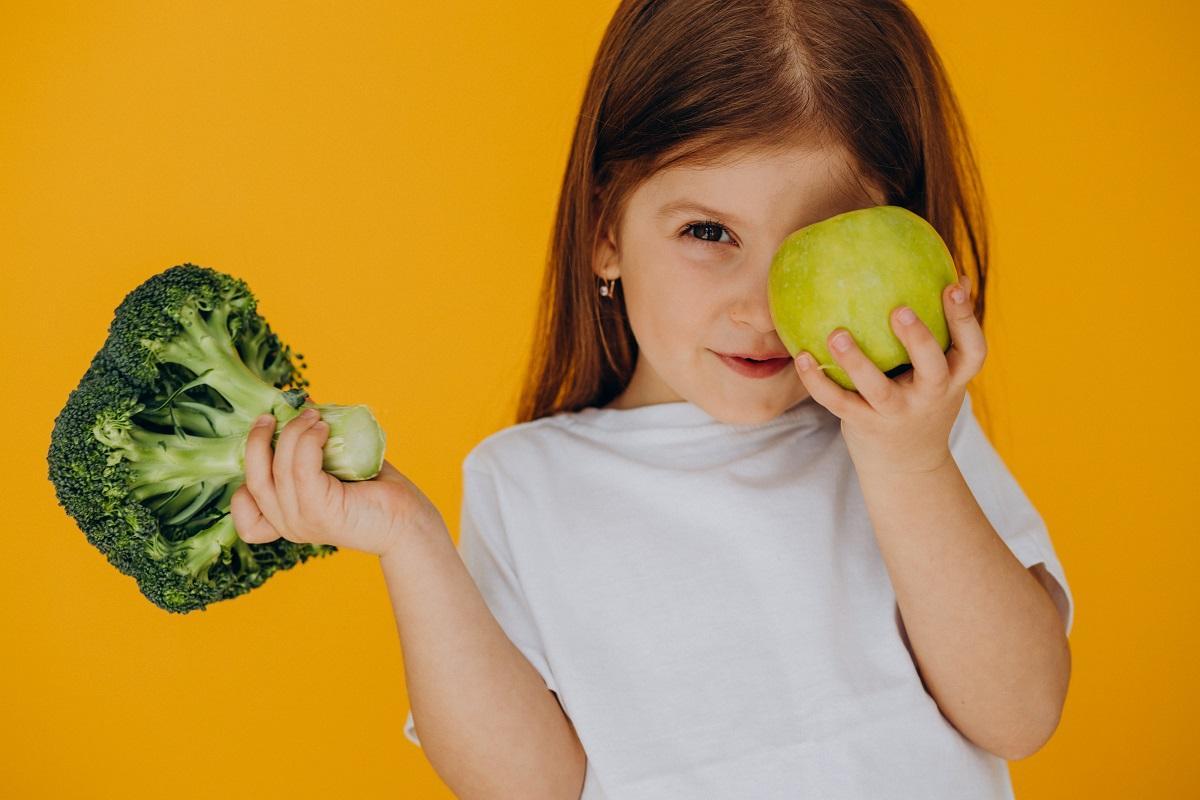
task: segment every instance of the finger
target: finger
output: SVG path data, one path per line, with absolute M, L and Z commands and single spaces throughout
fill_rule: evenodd
M 894 332 L 906 349 L 915 374 L 911 381 L 919 391 L 933 393 L 945 392 L 949 377 L 949 368 L 941 347 L 929 328 L 913 309 L 906 306 L 901 306 L 893 311 L 891 324 Z
M 244 454 L 245 484 L 259 510 L 276 530 L 282 530 L 283 521 L 272 473 L 272 464 L 274 456 L 271 443 L 274 435 L 276 420 L 272 414 L 265 414 L 260 416 L 248 434 Z
M 829 365 L 819 365 L 814 357 L 805 351 L 801 351 L 794 360 L 800 379 L 813 398 L 832 413 L 843 419 L 850 415 L 869 410 L 867 402 L 855 392 L 845 389 L 824 373 Z M 805 358 L 809 366 L 805 368 Z
M 300 509 L 323 509 L 330 492 L 341 485 L 337 479 L 322 470 L 323 448 L 329 436 L 329 424 L 323 421 L 318 421 L 298 437 L 292 462 L 293 480 Z M 306 518 L 312 519 L 312 513 L 305 513 Z
M 827 345 L 836 363 L 845 370 L 853 382 L 858 393 L 875 408 L 882 411 L 891 408 L 899 398 L 898 390 L 891 380 L 859 348 L 848 330 L 839 327 L 830 334 Z
M 244 483 L 233 494 L 230 501 L 230 512 L 239 538 L 248 543 L 266 543 L 280 538 L 277 531 L 262 513 L 249 490 Z
M 952 284 L 945 292 L 946 317 L 952 345 L 946 355 L 950 382 L 956 386 L 965 386 L 981 369 L 988 353 L 985 336 L 974 314 L 974 303 L 971 297 L 971 282 L 969 276 L 964 275 L 958 284 Z M 962 289 L 963 297 L 961 302 L 954 299 L 953 293 L 956 288 Z
M 276 445 L 272 471 L 279 499 L 279 504 L 284 518 L 282 532 L 288 539 L 300 522 L 298 511 L 296 490 L 293 476 L 294 472 L 292 464 L 297 439 L 319 419 L 319 413 L 314 408 L 306 408 L 303 412 L 286 423 Z

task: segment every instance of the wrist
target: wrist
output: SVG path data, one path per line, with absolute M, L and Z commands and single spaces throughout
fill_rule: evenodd
M 387 537 L 387 544 L 378 555 L 381 560 L 394 560 L 415 543 L 450 539 L 449 531 L 440 515 L 436 513 L 415 519 L 395 520 Z
M 859 476 L 902 477 L 930 474 L 938 472 L 956 464 L 950 449 L 946 449 L 920 455 L 914 454 L 903 457 L 856 456 L 851 452 L 851 459 Z

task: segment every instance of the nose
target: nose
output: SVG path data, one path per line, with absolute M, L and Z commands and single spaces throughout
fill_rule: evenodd
M 770 313 L 768 298 L 768 287 L 769 263 L 753 270 L 747 270 L 748 279 L 736 288 L 736 295 L 730 306 L 730 316 L 735 323 L 750 325 L 757 333 L 768 334 L 776 328 Z

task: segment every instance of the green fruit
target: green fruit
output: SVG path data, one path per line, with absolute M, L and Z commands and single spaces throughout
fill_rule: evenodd
M 899 206 L 877 206 L 839 214 L 799 229 L 785 238 L 773 257 L 768 282 L 769 307 L 780 338 L 793 358 L 802 350 L 810 353 L 827 375 L 846 389 L 856 389 L 850 377 L 834 360 L 826 342 L 835 328 L 847 328 L 861 351 L 890 377 L 901 373 L 910 365 L 908 353 L 891 328 L 891 314 L 899 305 L 907 305 L 930 330 L 945 353 L 950 343 L 942 298 L 945 287 L 959 280 L 952 256 L 936 230 L 925 219 Z

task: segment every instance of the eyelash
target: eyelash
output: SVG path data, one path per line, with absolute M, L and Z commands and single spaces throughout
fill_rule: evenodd
M 680 237 L 689 239 L 702 245 L 713 246 L 737 245 L 726 225 L 717 220 L 702 220 L 704 221 L 694 222 L 687 224 L 680 233 Z M 705 228 L 707 227 L 717 228 L 726 233 L 730 234 L 731 242 L 723 242 L 715 240 L 699 238 L 689 235 L 692 230 L 696 228 Z

